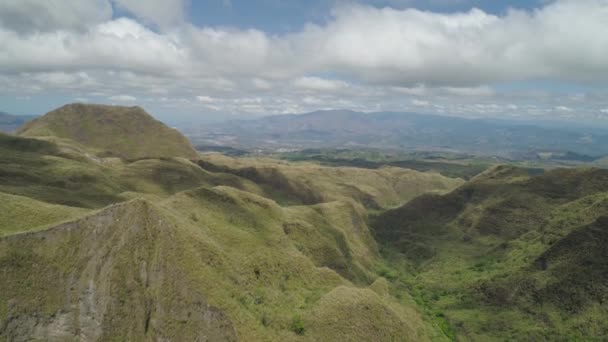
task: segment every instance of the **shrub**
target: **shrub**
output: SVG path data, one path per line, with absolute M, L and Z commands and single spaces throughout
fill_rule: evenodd
M 292 329 L 296 334 L 300 335 L 304 335 L 305 330 L 304 323 L 299 315 L 295 315 L 292 320 Z

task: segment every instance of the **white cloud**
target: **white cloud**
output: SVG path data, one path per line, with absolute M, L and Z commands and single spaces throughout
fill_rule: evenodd
M 116 96 L 111 96 L 110 95 L 109 100 L 121 102 L 132 102 L 137 101 L 137 98 L 133 96 L 129 95 L 114 95 Z
M 325 79 L 317 77 L 301 77 L 294 80 L 293 84 L 296 88 L 309 90 L 316 91 L 333 91 L 346 88 L 348 85 L 347 83 L 342 81 L 336 80 Z
M 204 103 L 212 103 L 216 100 L 215 99 L 209 96 L 196 96 L 197 100 Z
M 492 96 L 495 92 L 491 87 L 487 86 L 481 86 L 477 87 L 450 87 L 444 88 L 449 94 L 463 96 Z
M 539 78 L 572 81 L 608 81 L 608 35 L 603 35 L 608 17 L 608 2 L 604 0 L 561 0 L 534 12 L 512 11 L 501 17 L 475 9 L 469 12 L 448 14 L 355 5 L 339 7 L 334 10 L 332 19 L 324 25 L 308 25 L 299 32 L 276 36 L 254 29 L 244 30 L 204 27 L 182 24 L 179 29 L 155 32 L 130 19 L 117 19 L 99 24 L 99 20 L 90 20 L 91 25 L 86 32 L 69 30 L 73 25 L 64 26 L 65 30 L 24 36 L 13 32 L 14 27 L 2 21 L 0 40 L 6 51 L 0 55 L 0 69 L 12 71 L 101 68 L 177 74 L 284 79 L 328 72 L 368 83 L 393 85 L 410 88 L 418 85 L 475 88 L 485 83 Z M 180 0 L 154 0 L 153 4 L 132 0 L 115 0 L 119 6 L 127 8 L 140 18 L 160 23 L 180 21 L 183 16 L 184 1 Z M 101 6 L 105 1 L 86 0 Z M 72 3 L 65 0 L 52 0 L 61 3 Z M 71 13 L 70 17 L 88 17 Z M 41 13 L 53 13 L 49 8 Z
M 107 0 L 79 0 L 75 1 L 57 0 L 2 0 L 0 3 L 0 27 L 24 34 L 29 33 L 53 31 L 61 29 L 72 30 L 83 30 L 92 25 L 111 19 L 112 15 L 112 8 L 110 4 Z
M 198 27 L 186 22 L 186 0 L 156 0 L 143 2 L 132 0 L 2 0 L 0 4 L 0 95 L 64 94 L 70 98 L 84 96 L 92 99 L 126 96 L 174 106 L 190 106 L 217 110 L 273 113 L 344 107 L 359 110 L 420 110 L 473 115 L 503 112 L 536 115 L 566 115 L 564 107 L 579 115 L 585 115 L 584 105 L 591 112 L 605 106 L 605 94 L 563 97 L 541 88 L 520 93 L 497 90 L 501 82 L 540 80 L 582 84 L 606 84 L 608 80 L 608 35 L 604 34 L 608 20 L 608 0 L 558 0 L 534 11 L 512 11 L 500 16 L 474 10 L 464 13 L 439 13 L 348 4 L 335 8 L 326 23 L 305 25 L 302 29 L 283 34 L 269 33 L 258 30 L 217 27 Z M 113 18 L 111 5 L 128 12 L 135 18 Z M 244 103 L 242 98 L 258 100 Z
M 259 78 L 256 78 L 252 79 L 252 84 L 253 84 L 255 88 L 262 90 L 267 90 L 272 88 L 272 84 L 269 82 L 263 79 Z
M 424 100 L 415 99 L 411 101 L 414 106 L 418 106 L 425 107 L 430 105 L 430 103 L 428 101 Z
M 556 106 L 554 109 L 558 111 L 567 112 L 571 112 L 573 109 L 569 107 L 565 106 Z

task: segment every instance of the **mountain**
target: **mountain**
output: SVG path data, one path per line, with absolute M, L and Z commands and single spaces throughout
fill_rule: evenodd
M 391 340 L 422 341 L 447 339 L 434 322 L 426 317 L 407 294 L 395 296 L 391 285 L 377 272 L 382 260 L 368 227 L 368 211 L 386 210 L 425 192 L 445 193 L 462 184 L 462 180 L 397 168 L 364 169 L 323 167 L 310 163 L 291 163 L 267 159 L 239 159 L 209 155 L 193 161 L 181 158 L 131 160 L 104 156 L 92 158 L 86 148 L 71 140 L 0 135 L 0 274 L 0 340 L 164 340 L 257 341 L 280 340 Z
M 333 110 L 294 115 L 280 115 L 251 120 L 241 120 L 205 126 L 197 130 L 190 128 L 185 130 L 186 135 L 197 145 L 223 145 L 239 148 L 299 149 L 310 148 L 339 148 L 368 147 L 385 149 L 389 148 L 413 150 L 431 150 L 509 156 L 514 153 L 525 153 L 531 150 L 571 151 L 575 153 L 596 156 L 608 153 L 608 131 L 583 127 L 544 127 L 522 123 L 496 120 L 479 120 L 423 114 L 383 112 L 375 113 L 364 113 L 340 110 Z
M 381 164 L 371 168 L 321 166 L 314 162 L 202 154 L 190 160 L 182 155 L 131 159 L 64 137 L 46 135 L 70 130 L 75 123 L 51 116 L 53 130 L 43 131 L 43 124 L 32 124 L 43 136 L 28 137 L 0 134 L 0 314 L 0 340 L 15 341 L 41 340 L 220 341 L 478 341 L 515 340 L 520 341 L 607 340 L 608 256 L 608 171 L 594 168 L 535 169 L 496 165 L 466 180 Z M 104 125 L 98 134 L 120 140 L 117 132 L 133 130 L 133 115 L 127 114 L 118 119 L 94 121 L 82 129 Z M 139 109 L 118 107 L 120 113 Z M 155 144 L 173 144 L 160 138 Z
M 50 136 L 63 139 L 69 139 L 94 150 L 96 155 L 107 156 L 115 156 L 128 159 L 182 157 L 192 159 L 198 156 L 187 139 L 177 131 L 166 126 L 155 119 L 139 107 L 128 107 L 84 104 L 70 104 L 52 111 L 26 124 L 16 132 L 20 135 L 26 137 L 41 137 Z
M 608 295 L 607 253 L 605 246 L 608 229 L 608 171 L 596 169 L 558 169 L 539 174 L 522 169 L 502 166 L 491 169 L 446 195 L 423 195 L 398 208 L 384 212 L 372 220 L 373 231 L 376 238 L 396 260 L 407 260 L 417 269 L 415 279 L 427 304 L 441 311 L 455 329 L 457 334 L 471 340 L 491 340 L 508 335 L 517 340 L 570 340 L 591 337 L 602 339 L 608 338 L 608 326 L 603 319 L 608 313 L 603 304 Z
M 26 122 L 35 118 L 35 116 L 25 115 L 12 115 L 4 112 L 0 112 L 0 132 L 11 132 L 15 130 L 19 127 L 26 123 Z

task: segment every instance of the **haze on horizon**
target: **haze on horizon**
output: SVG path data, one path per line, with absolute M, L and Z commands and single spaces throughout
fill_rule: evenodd
M 132 0 L 92 0 L 70 1 L 3 0 L 0 8 L 0 110 L 16 114 L 41 114 L 64 103 L 84 102 L 142 106 L 163 119 L 247 116 L 304 112 L 322 109 L 347 109 L 359 111 L 402 111 L 484 118 L 509 118 L 606 123 L 608 116 L 608 37 L 605 33 L 608 20 L 608 0 L 509 1 L 455 0 L 278 1 L 215 0 L 211 1 L 157 0 L 144 2 Z

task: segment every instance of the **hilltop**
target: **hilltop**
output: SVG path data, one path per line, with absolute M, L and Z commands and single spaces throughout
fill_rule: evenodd
M 52 137 L 71 140 L 94 150 L 95 154 L 101 156 L 114 156 L 129 159 L 182 157 L 192 159 L 197 157 L 197 153 L 186 138 L 177 131 L 166 126 L 139 107 L 129 107 L 87 104 L 69 104 L 52 111 L 27 123 L 16 132 L 22 137 Z

